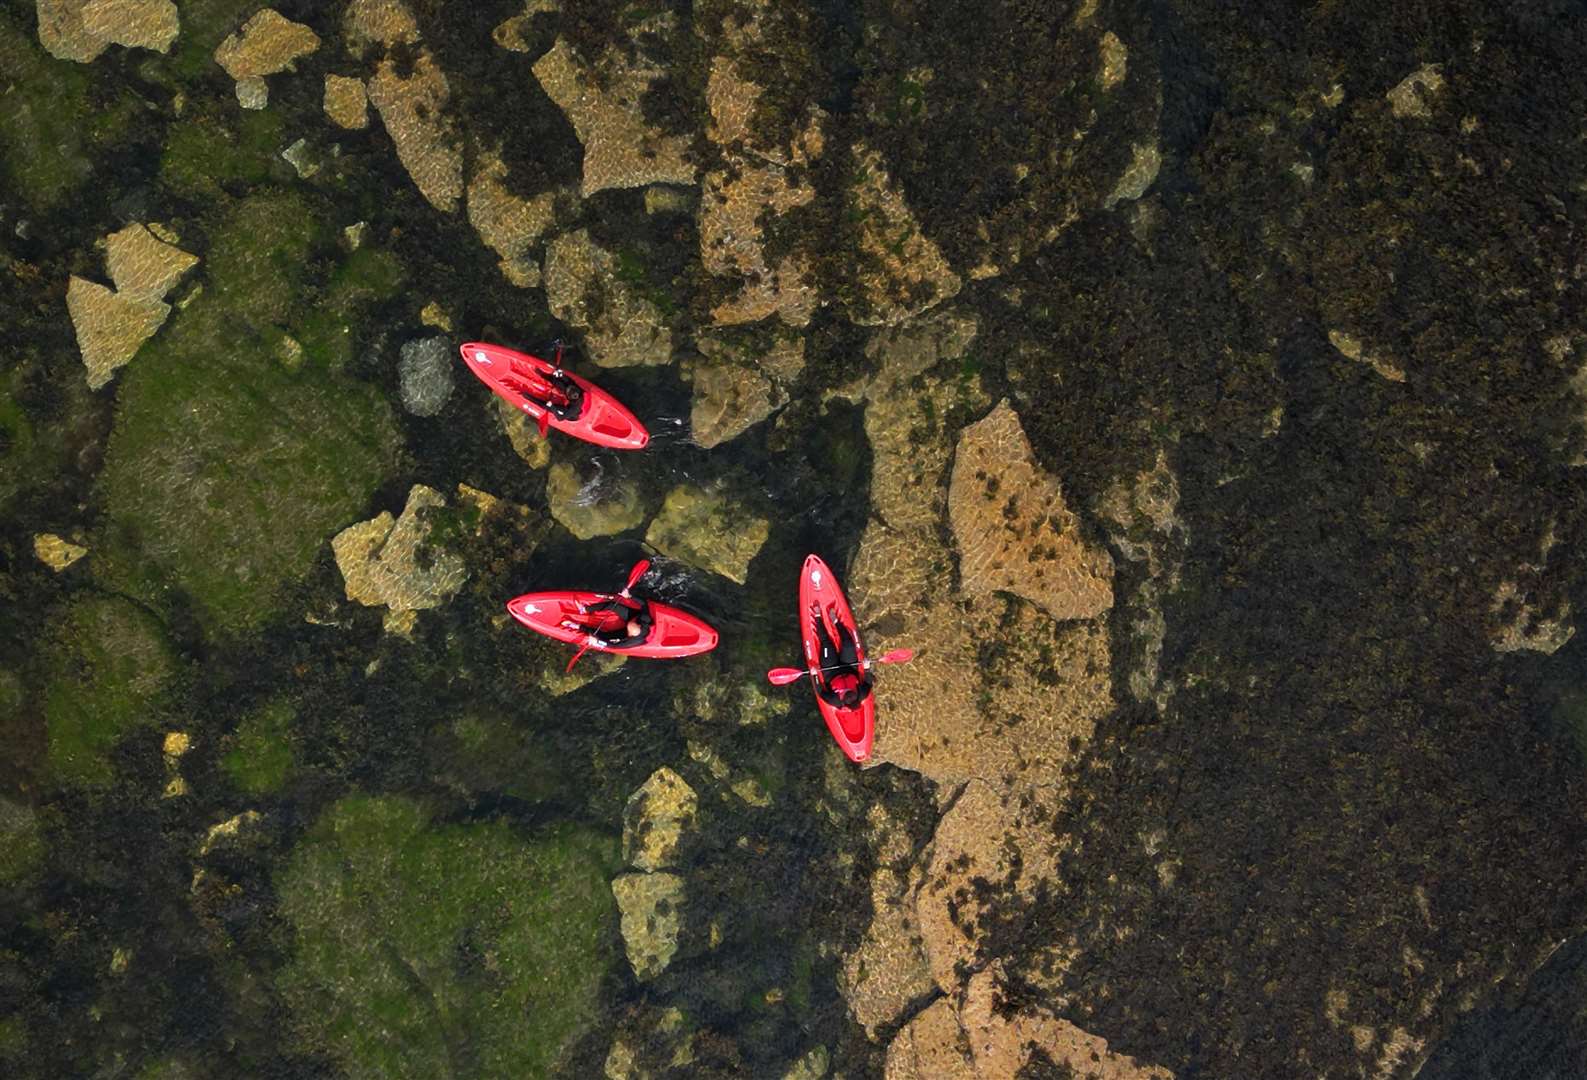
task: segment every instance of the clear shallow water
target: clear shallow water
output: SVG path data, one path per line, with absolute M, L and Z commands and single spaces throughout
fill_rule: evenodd
M 30 4 L 0 5 L 5 61 L 30 64 L 5 113 L 3 525 L 0 709 L 7 808 L 0 1056 L 21 1075 L 314 1075 L 407 1073 L 596 1075 L 618 1030 L 649 1007 L 677 1006 L 701 1035 L 683 1075 L 772 1075 L 818 1044 L 847 1076 L 880 1075 L 884 1051 L 850 1021 L 835 969 L 872 914 L 861 822 L 881 802 L 924 843 L 936 816 L 920 780 L 894 769 L 842 771 L 805 693 L 781 719 L 740 727 L 738 689 L 794 655 L 792 572 L 809 549 L 846 565 L 870 512 L 861 409 L 819 400 L 860 357 L 869 333 L 824 307 L 806 335 L 809 366 L 783 419 L 706 453 L 664 425 L 650 454 L 620 459 L 559 441 L 555 454 L 634 481 L 651 507 L 676 483 L 720 483 L 773 522 L 745 585 L 665 562 L 653 587 L 716 621 L 725 643 L 713 657 L 676 665 L 634 663 L 550 704 L 536 678 L 561 660 L 494 619 L 516 591 L 621 581 L 643 532 L 585 543 L 539 524 L 487 533 L 470 584 L 405 643 L 381 634 L 378 615 L 347 604 L 325 540 L 340 527 L 401 506 L 412 484 L 471 484 L 539 512 L 544 479 L 515 458 L 465 371 L 440 416 L 405 415 L 395 385 L 396 354 L 435 299 L 467 336 L 533 348 L 561 333 L 537 292 L 511 289 L 468 227 L 422 202 L 380 131 L 336 133 L 321 116 L 320 75 L 350 70 L 333 9 L 282 4 L 325 39 L 257 117 L 243 114 L 207 54 L 250 5 L 184 4 L 184 40 L 172 57 L 114 50 L 85 68 L 41 58 Z M 1163 172 L 1140 209 L 1089 210 L 1058 239 L 954 301 L 982 321 L 973 363 L 994 395 L 1011 388 L 1040 458 L 1081 507 L 1165 451 L 1180 482 L 1188 540 L 1182 587 L 1167 602 L 1164 678 L 1180 687 L 1168 713 L 1126 700 L 1075 762 L 1064 822 L 1083 850 L 1034 904 L 1004 909 L 986 948 L 1012 963 L 1014 998 L 1053 995 L 1019 960 L 1070 934 L 1089 959 L 1064 985 L 1070 1017 L 1123 1051 L 1190 1075 L 1285 1075 L 1301 1052 L 1342 1076 L 1358 1063 L 1354 1032 L 1325 1015 L 1341 989 L 1376 1040 L 1411 1022 L 1437 1069 L 1467 1043 L 1532 1039 L 1527 1000 L 1457 1023 L 1444 996 L 1421 1015 L 1396 1003 L 1444 978 L 1474 992 L 1530 972 L 1525 956 L 1582 926 L 1580 640 L 1549 656 L 1493 651 L 1493 588 L 1519 579 L 1543 614 L 1582 605 L 1577 403 L 1546 347 L 1574 317 L 1579 193 L 1556 176 L 1579 172 L 1577 64 L 1543 9 L 1483 14 L 1458 5 L 1248 16 L 1201 4 L 1157 4 L 1103 12 L 1131 43 L 1131 69 L 1161 80 Z M 1004 85 L 971 93 L 964 80 L 1005 69 L 1029 84 L 1037 136 L 1060 132 L 1085 69 L 1046 68 L 1070 12 L 824 6 L 813 17 L 818 96 L 846 127 L 879 142 L 927 230 L 966 264 L 975 248 L 972 207 L 994 205 L 1027 152 Z M 326 402 L 372 401 L 359 416 L 391 436 L 259 622 L 232 624 L 128 523 L 138 491 L 110 480 L 136 401 L 156 443 L 196 430 L 184 417 L 234 400 L 222 379 L 193 388 L 179 376 L 205 361 L 243 364 L 277 457 L 319 444 Z M 130 222 L 156 219 L 205 257 L 200 295 L 103 394 L 89 395 L 61 296 L 69 274 L 104 280 L 96 239 Z M 459 123 L 481 143 L 498 140 L 524 193 L 578 182 L 581 153 L 569 123 L 489 33 L 517 5 L 416 5 L 425 38 L 456 79 Z M 706 819 L 688 851 L 685 934 L 709 943 L 646 984 L 632 978 L 608 896 L 626 798 L 661 764 L 700 786 Z M 697 243 L 689 217 L 652 218 L 637 191 L 591 197 L 582 219 L 654 288 L 688 298 Z M 282 190 L 317 228 L 301 249 L 252 221 L 259 244 L 296 254 L 227 295 L 255 239 L 228 225 L 232 208 Z M 353 347 L 300 399 L 265 377 L 280 326 L 336 358 L 311 314 L 336 309 Z M 691 391 L 673 369 L 599 370 L 572 359 L 648 419 L 687 417 Z M 50 718 L 70 717 L 77 685 L 126 726 L 81 769 L 51 755 Z M 1445 63 L 1449 98 L 1422 128 L 1388 114 L 1382 95 L 1423 61 Z M 1037 172 L 1036 218 L 1072 197 L 1100 204 L 1113 173 L 1076 182 Z M 43 529 L 86 541 L 91 561 L 57 577 L 31 554 Z M 404 276 L 382 287 L 337 241 L 356 220 Z M 768 790 L 770 807 L 744 804 L 690 752 L 691 741 Z M 1345 325 L 1405 370 L 1401 383 L 1341 354 L 1328 335 Z M 923 64 L 937 71 L 931 124 L 891 126 Z M 399 1048 L 337 1044 L 378 999 Z M 1165 893 L 1140 837 L 1170 835 L 1185 888 Z M 302 135 L 334 163 L 305 183 L 276 155 Z M 287 483 L 251 530 L 290 532 L 303 508 Z M 568 18 L 585 37 L 613 36 L 621 11 L 592 6 Z M 698 60 L 681 52 L 671 92 L 697 116 Z M 345 965 L 302 966 L 312 941 L 344 933 Z M 214 348 L 176 352 L 179 332 L 217 311 Z M 1119 686 L 1139 660 L 1122 618 L 1112 629 Z M 1530 70 L 1552 73 L 1559 102 L 1538 101 Z M 211 827 L 260 813 L 205 853 Z M 197 456 L 191 490 L 226 469 Z M 83 646 L 106 637 L 131 668 Z M 192 739 L 173 767 L 165 734 Z M 1337 80 L 1348 106 L 1317 105 Z M 479 1019 L 506 1000 L 510 1023 Z

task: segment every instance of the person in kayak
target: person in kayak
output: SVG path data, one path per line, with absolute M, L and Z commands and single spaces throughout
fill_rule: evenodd
M 643 643 L 648 637 L 653 624 L 648 603 L 635 598 L 618 596 L 589 606 L 584 609 L 586 615 L 616 616 L 616 618 L 604 617 L 593 634 L 605 647 L 615 649 L 629 648 Z
M 872 685 L 859 662 L 857 642 L 846 624 L 832 612 L 832 623 L 837 627 L 837 641 L 832 640 L 818 609 L 812 609 L 812 616 L 819 645 L 819 665 L 821 671 L 815 681 L 816 693 L 834 707 L 849 709 L 858 707 L 870 690 Z

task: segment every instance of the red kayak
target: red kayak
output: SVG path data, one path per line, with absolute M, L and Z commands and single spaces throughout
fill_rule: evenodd
M 552 591 L 522 595 L 508 602 L 507 611 L 524 626 L 559 641 L 588 649 L 651 658 L 680 658 L 711 651 L 718 643 L 718 633 L 702 620 L 677 608 L 656 602 L 642 604 L 649 624 L 641 638 L 630 642 L 618 640 L 635 609 L 623 606 L 619 595 L 580 591 Z
M 643 449 L 649 441 L 649 432 L 631 412 L 608 393 L 579 376 L 560 367 L 562 349 L 558 346 L 556 363 L 495 345 L 471 341 L 460 346 L 460 353 L 470 369 L 496 393 L 538 423 L 543 437 L 551 427 L 590 443 L 616 449 Z
M 802 571 L 799 596 L 800 625 L 806 663 L 816 692 L 816 704 L 831 734 L 847 757 L 856 762 L 863 762 L 870 756 L 874 737 L 875 701 L 868 679 L 860 684 L 861 697 L 853 707 L 843 707 L 828 699 L 828 695 L 837 696 L 832 682 L 845 676 L 851 679 L 856 677 L 846 670 L 834 671 L 821 669 L 821 633 L 833 644 L 841 644 L 841 632 L 853 639 L 856 664 L 862 678 L 869 667 L 854 617 L 844 594 L 830 568 L 813 553 L 806 559 Z

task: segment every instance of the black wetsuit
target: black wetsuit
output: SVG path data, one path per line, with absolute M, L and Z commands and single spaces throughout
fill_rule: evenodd
M 609 600 L 590 605 L 585 612 L 592 613 L 609 611 L 615 613 L 621 621 L 610 631 L 594 631 L 595 635 L 606 647 L 616 649 L 630 648 L 643 643 L 648 637 L 654 623 L 647 602 L 630 598 L 613 597 Z M 631 619 L 637 620 L 639 627 L 638 634 L 630 636 L 626 625 Z
M 812 612 L 819 649 L 818 665 L 822 669 L 815 683 L 816 693 L 835 708 L 856 708 L 870 691 L 871 682 L 859 664 L 857 642 L 845 623 L 835 619 L 839 641 L 834 643 L 827 634 L 824 619 Z M 858 687 L 847 695 L 841 695 L 830 687 L 831 681 L 845 673 L 854 674 L 859 679 Z
M 544 403 L 549 412 L 561 420 L 568 421 L 576 420 L 582 413 L 584 402 L 584 394 L 582 388 L 572 379 L 565 374 L 549 373 L 543 376 L 546 382 L 561 392 L 567 399 L 567 404 L 558 404 L 549 400 Z

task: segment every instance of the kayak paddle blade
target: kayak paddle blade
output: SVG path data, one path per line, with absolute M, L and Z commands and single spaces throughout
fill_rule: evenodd
M 905 648 L 888 651 L 876 662 L 884 664 L 906 663 L 913 659 L 913 650 Z
M 807 674 L 805 670 L 793 668 L 778 668 L 768 671 L 767 676 L 770 683 L 778 686 L 790 684 Z
M 570 673 L 574 666 L 578 661 L 590 647 L 587 641 L 578 650 L 570 660 L 565 669 L 565 674 Z
M 544 439 L 548 437 L 550 415 L 548 410 L 541 412 L 538 418 L 538 427 L 541 438 Z
M 633 587 L 649 571 L 651 564 L 649 558 L 638 561 L 631 569 L 627 582 L 621 591 L 621 595 L 626 596 Z

